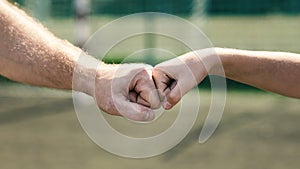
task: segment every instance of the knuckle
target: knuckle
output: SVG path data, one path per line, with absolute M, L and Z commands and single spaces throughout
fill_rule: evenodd
M 143 75 L 148 74 L 147 69 L 146 68 L 142 68 L 139 72 L 139 74 Z
M 136 75 L 136 78 L 142 81 L 147 81 L 151 80 L 151 76 L 148 70 L 144 69 L 140 70 Z
M 162 68 L 159 67 L 159 66 L 155 66 L 157 67 L 154 67 L 153 72 L 154 77 L 156 75 L 161 75 L 163 72 Z

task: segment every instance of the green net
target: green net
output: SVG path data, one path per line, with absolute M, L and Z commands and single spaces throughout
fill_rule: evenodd
M 97 31 L 100 27 L 113 20 L 125 15 L 140 12 L 162 12 L 177 15 L 186 18 L 193 22 L 193 19 L 202 18 L 200 27 L 212 42 L 214 46 L 236 48 L 254 50 L 262 50 L 285 51 L 300 53 L 300 0 L 90 0 L 88 16 L 91 16 L 88 24 L 90 28 L 90 33 Z M 74 36 L 75 19 L 75 0 L 14 0 L 23 8 L 33 16 L 40 20 L 53 32 L 59 37 L 70 41 L 76 44 Z M 127 47 L 126 48 L 117 50 L 116 56 L 126 56 L 131 53 L 126 53 Z M 162 47 L 159 38 L 153 43 L 147 43 L 154 47 Z M 117 63 L 121 59 L 110 57 L 114 60 L 107 60 L 107 62 Z M 165 43 L 165 45 L 171 46 L 174 44 L 169 44 Z M 0 81 L 4 81 L 1 77 Z
M 205 3 L 205 11 L 210 15 L 221 15 L 225 14 L 240 15 L 253 15 L 273 13 L 296 14 L 300 13 L 300 0 L 175 0 L 177 1 L 171 0 L 90 0 L 91 4 L 91 14 L 100 14 L 121 15 L 140 12 L 161 12 L 180 15 L 189 15 L 193 13 L 193 9 L 196 3 Z M 16 0 L 19 4 L 24 5 L 31 3 L 35 3 L 39 1 L 43 3 L 50 3 L 51 12 L 51 16 L 60 17 L 72 16 L 74 13 L 74 9 L 73 0 Z

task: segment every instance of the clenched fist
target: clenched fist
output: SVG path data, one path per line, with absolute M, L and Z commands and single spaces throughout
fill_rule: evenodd
M 155 115 L 153 109 L 160 108 L 160 99 L 156 89 L 156 87 L 152 78 L 152 69 L 153 69 L 150 65 L 140 64 L 129 64 L 111 65 L 103 64 L 98 68 L 96 78 L 95 96 L 98 106 L 104 111 L 110 114 L 115 115 L 121 115 L 129 119 L 137 121 L 148 121 L 154 119 Z
M 163 107 L 168 110 L 178 103 L 183 96 L 185 94 L 194 87 L 205 78 L 208 74 L 204 66 L 196 53 L 191 52 L 186 54 L 170 60 L 166 61 L 155 66 L 153 73 L 153 77 L 157 87 L 159 94 L 163 101 Z

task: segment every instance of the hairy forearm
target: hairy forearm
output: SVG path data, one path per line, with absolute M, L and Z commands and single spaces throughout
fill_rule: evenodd
M 72 82 L 73 70 L 77 59 L 82 51 L 78 48 L 65 41 L 61 40 L 57 38 L 45 28 L 23 12 L 12 5 L 5 1 L 0 1 L 0 36 L 1 40 L 0 45 L 0 74 L 12 80 L 33 85 L 64 89 L 72 89 Z
M 238 50 L 232 49 L 228 49 L 216 48 L 215 51 L 220 58 L 222 62 L 227 79 L 228 78 L 240 82 L 266 90 L 292 97 L 300 98 L 300 55 L 298 54 L 283 52 L 275 52 L 253 51 Z

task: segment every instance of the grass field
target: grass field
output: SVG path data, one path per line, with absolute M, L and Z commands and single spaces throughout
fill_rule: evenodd
M 264 50 L 300 52 L 299 45 L 300 47 L 300 16 L 272 15 L 267 15 L 263 16 L 229 16 L 231 17 L 218 16 L 208 17 L 202 20 L 187 19 L 192 23 L 199 27 L 208 37 L 214 46 L 223 47 L 228 47 L 255 50 Z M 45 21 L 45 25 L 58 36 L 66 39 L 70 41 L 74 41 L 74 20 L 70 19 L 50 19 Z M 132 50 L 143 46 L 143 37 L 136 37 L 135 41 L 129 39 L 127 43 L 119 44 L 117 49 L 112 51 L 111 54 L 115 56 L 121 55 L 121 56 L 130 54 Z M 163 48 L 175 53 L 178 54 L 186 49 L 176 41 L 160 37 L 157 37 L 155 43 L 157 47 Z M 103 17 L 95 16 L 90 18 L 91 33 L 94 33 L 108 23 L 119 18 L 113 17 Z M 175 22 L 169 22 L 159 18 L 156 18 L 154 23 L 154 28 L 159 25 L 159 22 L 168 22 L 170 31 L 177 31 L 177 33 L 189 35 L 189 30 Z M 141 25 L 139 23 L 144 23 L 143 20 L 130 20 L 132 21 L 122 27 L 115 28 L 110 35 L 113 37 L 115 32 L 120 31 L 127 27 L 131 27 L 133 25 Z
M 130 169 L 134 168 L 145 169 L 159 168 L 168 169 L 196 168 L 215 169 L 223 168 L 238 169 L 250 169 L 254 168 L 261 169 L 269 168 L 276 169 L 297 169 L 300 165 L 300 100 L 288 98 L 273 94 L 255 91 L 229 91 L 224 114 L 221 122 L 217 130 L 210 140 L 204 144 L 198 144 L 197 140 L 202 126 L 210 105 L 210 91 L 201 90 L 201 107 L 198 118 L 194 127 L 188 136 L 177 146 L 168 152 L 156 157 L 145 159 L 126 159 L 111 154 L 101 149 L 90 140 L 81 128 L 75 113 L 70 92 L 66 92 L 36 88 L 16 84 L 0 83 L 0 163 L 2 169 L 80 169 L 84 168 L 89 169 L 109 168 L 116 169 Z M 215 46 L 240 48 L 258 50 L 270 50 L 300 52 L 300 16 L 258 16 L 254 17 L 209 17 L 201 27 L 208 36 Z M 44 24 L 59 37 L 73 41 L 73 19 L 50 19 Z M 137 37 L 136 41 L 130 41 L 126 44 L 121 44 L 109 55 L 123 57 L 131 54 L 132 50 L 143 47 L 143 37 Z M 124 120 L 118 117 L 106 117 L 114 123 L 114 127 L 128 133 L 139 135 L 145 127 L 140 125 L 138 130 L 133 130 L 134 126 L 122 127 Z M 167 39 L 158 39 L 157 46 L 179 53 L 187 49 Z M 149 133 L 165 127 L 176 114 L 178 107 L 164 114 L 160 125 L 148 130 Z M 92 32 L 115 18 L 107 17 L 91 17 Z M 141 44 L 131 48 L 125 47 L 137 43 Z M 193 104 L 193 91 L 189 104 Z M 171 23 L 170 28 L 175 27 Z
M 184 18 L 200 28 L 203 33 L 207 36 L 212 45 L 210 46 L 235 48 L 253 50 L 286 51 L 300 53 L 300 21 L 300 16 L 272 15 L 267 15 L 263 16 L 212 16 L 199 20 Z M 148 62 L 149 60 L 145 54 L 139 53 L 132 56 L 133 53 L 148 48 L 145 35 L 139 35 L 128 38 L 118 43 L 105 55 L 104 60 L 110 62 L 115 62 L 120 63 L 124 57 L 129 62 Z M 155 35 L 152 40 L 153 46 L 150 48 L 159 48 L 173 53 L 174 55 L 167 52 L 153 52 L 149 63 L 155 64 L 173 57 L 190 51 L 189 47 L 178 41 L 165 36 Z M 194 38 L 196 32 L 173 20 L 168 20 L 164 18 L 155 18 L 153 22 L 153 30 L 159 29 L 159 25 L 167 23 L 166 29 L 171 32 L 181 35 L 187 39 L 191 44 L 202 44 L 203 39 Z M 45 21 L 46 26 L 59 37 L 74 42 L 74 20 L 67 18 L 62 18 L 58 19 L 50 19 Z M 120 32 L 132 29 L 134 27 L 145 27 L 145 21 L 139 18 L 126 21 L 126 25 L 111 27 L 111 33 L 105 34 L 107 38 L 99 44 L 96 51 L 89 51 L 94 57 L 103 57 L 98 51 L 102 51 L 102 47 L 109 43 Z M 118 18 L 117 17 L 105 16 L 101 17 L 97 16 L 92 16 L 89 21 L 91 34 L 101 30 L 105 25 Z M 200 45 L 195 49 L 207 47 Z
M 295 169 L 300 165 L 299 159 L 300 151 L 300 101 L 280 96 L 262 92 L 240 92 L 232 91 L 228 93 L 226 106 L 223 118 L 216 132 L 209 141 L 203 144 L 198 144 L 197 140 L 210 104 L 210 91 L 201 91 L 201 107 L 197 121 L 194 127 L 187 137 L 177 146 L 168 152 L 156 157 L 145 159 L 126 159 L 111 154 L 103 150 L 93 143 L 82 130 L 78 121 L 74 110 L 70 93 L 36 88 L 12 85 L 12 86 L 2 86 L 0 92 L 0 158 L 1 168 L 14 169 L 24 168 L 32 169 L 45 168 L 54 169 L 109 168 L 120 169 L 139 168 L 143 169 L 156 168 L 174 169 L 191 168 L 204 168 L 208 169 L 223 168 L 265 168 L 280 169 L 284 168 Z M 168 118 L 161 118 L 162 124 L 152 129 L 163 128 L 176 114 L 178 107 L 164 114 Z M 123 123 L 124 119 L 117 117 L 107 117 L 114 122 L 113 126 L 118 129 L 118 122 Z M 127 132 L 139 135 L 140 130 L 129 125 L 122 130 L 132 130 Z M 192 100 L 193 93 L 192 91 L 190 104 L 194 104 Z

